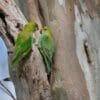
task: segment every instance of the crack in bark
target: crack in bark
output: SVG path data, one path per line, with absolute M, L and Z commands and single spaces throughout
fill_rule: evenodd
M 45 16 L 44 16 L 42 7 L 40 1 L 39 0 L 37 1 L 38 3 L 38 8 L 40 16 L 41 21 L 42 19 L 42 24 L 46 25 L 45 18 Z
M 15 44 L 14 37 L 10 34 L 8 26 L 6 21 L 5 18 L 7 16 L 5 12 L 1 9 L 0 10 L 0 17 L 3 22 L 5 25 L 4 29 L 6 30 L 6 34 L 5 34 L 10 42 L 11 43 L 14 45 Z
M 20 31 L 24 30 L 23 29 L 22 25 L 20 24 L 22 23 L 17 23 L 16 26 L 17 29 L 18 27 L 19 31 Z
M 84 43 L 84 49 L 87 59 L 87 61 L 90 65 L 92 63 L 91 58 L 89 52 L 88 43 L 87 45 L 87 40 L 85 40 Z

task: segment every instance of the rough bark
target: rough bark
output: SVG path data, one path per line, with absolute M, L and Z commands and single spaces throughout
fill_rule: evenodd
M 78 61 L 75 50 L 75 43 L 74 26 L 74 11 L 73 6 L 74 8 L 74 3 L 73 1 L 57 0 L 50 0 L 52 1 L 46 0 L 39 0 L 38 4 L 40 16 L 42 16 L 43 22 L 44 20 L 44 25 L 48 25 L 52 28 L 53 34 L 56 44 L 57 48 L 56 46 L 55 63 L 54 67 L 56 70 L 52 73 L 54 73 L 52 77 L 53 82 L 52 84 L 52 88 L 54 95 L 55 93 L 54 98 L 58 100 L 62 100 L 57 94 L 57 92 L 62 90 L 63 88 L 63 97 L 65 97 L 65 100 L 66 100 L 66 96 L 69 100 L 77 100 L 81 98 L 87 100 L 89 100 L 89 97 L 87 89 L 86 84 L 83 73 L 78 62 Z M 30 1 L 34 1 L 36 0 L 32 0 Z M 56 96 L 57 98 L 55 98 L 55 94 Z M 69 52 L 70 50 L 70 54 Z
M 75 10 L 76 14 L 75 12 L 76 19 L 75 24 L 76 42 L 76 49 L 78 57 L 78 59 L 80 63 L 82 69 L 84 73 L 85 78 L 87 83 L 88 91 L 89 89 L 90 100 L 99 100 L 100 98 L 100 89 L 99 91 L 100 85 L 99 86 L 100 77 L 99 79 L 100 66 L 99 62 L 100 62 L 99 54 L 100 44 L 99 46 L 100 40 L 99 42 L 100 34 L 100 27 L 99 29 L 100 23 L 100 7 L 99 2 L 100 4 L 99 0 L 91 0 L 83 2 L 84 1 L 79 0 L 77 3 L 78 9 Z
M 82 71 L 77 58 L 75 47 L 75 42 L 74 25 L 74 4 L 73 0 L 50 0 L 52 1 L 46 0 L 39 0 L 42 8 L 43 10 L 43 14 L 48 16 L 44 16 L 44 18 L 47 26 L 48 25 L 52 28 L 54 39 L 55 37 L 56 46 L 55 63 L 54 68 L 55 66 L 56 72 L 54 76 L 54 78 L 55 80 L 57 79 L 56 76 L 57 76 L 59 72 L 61 76 L 61 80 L 59 77 L 59 81 L 57 80 L 58 82 L 61 81 L 62 81 L 63 86 L 66 91 L 67 96 L 68 100 L 81 100 L 79 99 L 85 100 L 89 100 L 89 97 L 87 88 L 85 79 Z M 57 91 L 55 87 L 55 84 L 57 84 L 56 80 L 55 82 L 54 80 L 53 84 L 52 89 L 53 87 L 53 91 Z
M 12 71 L 12 78 L 14 82 L 16 89 L 17 95 L 17 99 L 20 100 L 51 100 L 50 86 L 48 82 L 47 76 L 45 71 L 45 67 L 43 63 L 42 59 L 38 50 L 36 46 L 33 43 L 33 50 L 27 60 L 23 61 L 23 64 L 19 65 L 16 70 Z M 16 39 L 19 32 L 20 31 L 27 21 L 26 20 L 13 0 L 0 0 L 0 22 L 1 24 L 0 28 L 0 32 L 2 35 L 7 45 L 9 52 L 13 52 L 13 48 L 15 40 Z M 13 54 L 10 54 L 9 56 L 11 61 Z
M 50 26 L 52 30 L 54 39 L 56 44 L 56 53 L 55 53 L 53 70 L 50 84 L 48 83 L 47 76 L 45 72 L 43 61 L 37 48 L 34 44 L 33 46 L 33 50 L 28 58 L 28 61 L 27 59 L 20 65 L 19 65 L 17 70 L 12 73 L 12 77 L 14 81 L 17 92 L 18 100 L 52 100 L 50 99 L 57 100 L 99 100 L 100 98 L 99 89 L 100 87 L 99 82 L 100 80 L 99 75 L 99 58 L 100 60 L 99 53 L 99 39 L 100 35 L 99 34 L 100 30 L 99 26 L 100 22 L 100 4 L 99 0 L 74 0 L 77 1 L 71 0 L 26 0 L 26 8 L 21 8 L 23 12 L 26 9 L 28 9 L 27 12 L 29 14 L 29 20 L 33 21 L 34 20 L 38 23 L 40 28 L 46 25 Z M 0 9 L 4 12 L 6 23 L 1 18 L 0 23 L 0 31 L 2 34 L 8 47 L 8 48 L 12 50 L 13 45 L 6 33 L 9 33 L 14 37 L 14 41 L 22 27 L 27 21 L 23 16 L 19 9 L 12 0 L 1 0 L 0 3 Z M 11 58 L 14 55 L 10 55 L 10 60 Z M 21 27 L 16 27 L 16 26 L 20 26 Z M 25 14 L 26 12 L 24 12 L 24 16 Z

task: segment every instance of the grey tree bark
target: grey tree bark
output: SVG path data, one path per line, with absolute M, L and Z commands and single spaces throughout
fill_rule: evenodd
M 99 62 L 100 62 L 99 54 L 100 40 L 99 42 L 100 34 L 99 35 L 100 29 L 99 27 L 100 23 L 100 1 L 98 0 L 91 0 L 83 2 L 80 0 L 79 0 L 78 5 L 78 10 L 76 6 L 75 7 L 75 17 L 76 15 L 75 26 L 76 42 L 76 49 L 78 58 L 81 68 L 83 71 L 86 81 L 90 97 L 90 100 L 98 100 L 100 99 L 99 80 L 100 82 L 99 76 L 100 66 Z
M 17 69 L 11 72 L 13 81 L 14 81 L 16 89 L 17 97 L 18 100 L 37 100 L 41 99 L 46 100 L 51 100 L 50 86 L 47 80 L 47 76 L 45 71 L 45 67 L 39 52 L 36 46 L 33 43 L 33 50 L 30 55 L 28 59 L 24 61 L 23 60 L 23 64 L 20 64 L 17 68 Z M 13 51 L 14 42 L 17 37 L 18 34 L 22 28 L 27 22 L 23 15 L 18 8 L 13 0 L 0 0 L 0 24 L 0 32 L 6 43 L 8 48 L 9 52 Z M 10 54 L 9 57 L 10 58 L 9 60 L 11 61 L 13 54 Z M 25 62 L 27 63 L 24 63 Z
M 20 5 L 21 9 L 26 17 L 27 17 L 27 19 L 32 21 L 34 20 L 38 23 L 40 28 L 46 25 L 50 26 L 52 30 L 53 35 L 56 45 L 56 51 L 54 59 L 54 63 L 52 75 L 50 83 L 49 83 L 47 79 L 47 75 L 45 71 L 45 67 L 41 56 L 36 46 L 33 43 L 33 50 L 29 56 L 29 58 L 22 62 L 22 64 L 18 66 L 16 70 L 15 71 L 11 71 L 12 78 L 15 84 L 17 95 L 17 99 L 20 100 L 76 100 L 100 100 L 99 89 L 100 88 L 99 83 L 100 78 L 99 77 L 99 50 L 100 52 L 99 43 L 100 38 L 99 40 L 100 34 L 99 36 L 100 28 L 99 30 L 100 18 L 100 4 L 99 0 L 63 0 L 25 0 L 25 4 L 24 8 Z M 19 32 L 22 28 L 27 22 L 25 18 L 13 0 L 0 0 L 0 31 L 7 45 L 8 49 L 13 51 L 13 42 L 16 38 Z M 19 4 L 23 4 L 24 0 L 19 0 Z M 9 54 L 10 61 L 11 61 L 13 54 Z M 4 16 L 4 19 L 2 19 L 1 14 L 5 15 Z M 10 33 L 10 37 L 8 36 Z

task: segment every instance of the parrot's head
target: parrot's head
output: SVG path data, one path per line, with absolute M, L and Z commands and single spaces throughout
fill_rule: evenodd
M 51 31 L 50 27 L 46 26 L 45 26 L 43 30 L 40 31 L 40 34 L 44 34 L 48 36 L 51 36 Z
M 30 22 L 28 23 L 24 26 L 24 28 L 25 30 L 34 32 L 38 30 L 39 29 L 37 24 L 34 22 Z

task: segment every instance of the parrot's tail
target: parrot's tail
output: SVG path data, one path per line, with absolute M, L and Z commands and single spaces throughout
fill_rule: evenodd
M 13 59 L 11 65 L 10 63 L 10 68 L 13 69 L 19 64 L 20 60 L 21 59 L 15 59 L 17 58 Z

